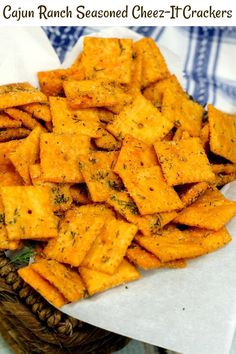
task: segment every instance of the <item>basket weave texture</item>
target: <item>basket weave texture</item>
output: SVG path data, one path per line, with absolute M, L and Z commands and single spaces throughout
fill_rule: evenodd
M 0 332 L 15 353 L 20 354 L 47 353 L 45 354 L 86 354 L 108 354 L 123 348 L 128 343 L 129 339 L 102 329 L 93 326 L 77 320 L 60 312 L 48 303 L 33 289 L 29 286 L 18 276 L 16 267 L 6 256 L 4 252 L 0 252 Z

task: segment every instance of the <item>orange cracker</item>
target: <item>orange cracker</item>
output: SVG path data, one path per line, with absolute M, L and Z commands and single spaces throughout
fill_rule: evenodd
M 38 74 L 38 78 L 40 86 L 41 91 L 47 96 L 60 96 L 64 94 L 63 83 L 68 80 L 83 80 L 84 78 L 84 72 L 82 67 L 75 67 L 77 68 L 62 69 L 47 71 L 39 72 Z
M 65 217 L 61 222 L 57 239 L 53 240 L 50 240 L 44 250 L 44 254 L 45 254 L 47 258 L 56 260 L 63 263 L 69 264 L 73 266 L 79 266 L 82 262 L 93 243 L 101 231 L 103 225 L 105 221 L 105 217 L 101 214 L 101 216 L 94 217 L 93 213 L 89 212 L 88 208 L 86 209 L 86 213 L 80 210 L 80 207 L 69 210 L 66 214 Z
M 49 99 L 52 117 L 53 127 L 53 133 L 75 133 L 89 136 L 95 138 L 101 137 L 102 135 L 103 129 L 99 121 L 98 116 L 96 109 L 82 109 L 72 110 L 68 107 L 66 98 L 56 97 L 50 97 Z
M 170 141 L 156 142 L 154 146 L 164 175 L 169 185 L 173 186 L 174 185 L 206 181 L 213 181 L 215 176 L 211 169 L 210 164 L 203 148 L 198 138 L 191 138 L 175 141 Z
M 16 139 L 21 139 L 27 137 L 30 133 L 31 132 L 30 130 L 25 128 L 20 127 L 18 128 L 11 128 L 4 130 L 0 130 L 0 142 L 7 142 Z
M 68 303 L 68 302 L 60 292 L 53 286 L 36 272 L 33 270 L 32 265 L 22 268 L 18 269 L 18 273 L 22 279 L 39 293 L 50 303 L 54 306 L 59 308 Z
M 179 260 L 171 261 L 163 263 L 155 256 L 139 246 L 138 244 L 134 243 L 127 249 L 126 256 L 130 262 L 134 264 L 138 267 L 145 270 L 156 269 L 165 267 L 170 268 L 182 268 L 186 267 L 186 263 L 185 260 Z
M 57 236 L 57 218 L 54 216 L 50 196 L 50 190 L 46 187 L 24 186 L 9 186 L 0 188 L 5 212 L 5 221 L 8 234 L 9 240 L 32 239 L 43 239 L 52 238 Z
M 119 178 L 114 174 L 113 169 L 116 162 L 117 156 L 117 152 L 104 152 L 99 151 L 95 152 L 92 152 L 86 155 L 80 156 L 79 159 L 80 170 L 88 187 L 91 197 L 94 202 L 105 202 L 113 188 L 119 188 L 120 184 Z
M 20 248 L 22 244 L 21 243 L 20 241 L 9 241 L 6 229 L 5 222 L 5 217 L 4 208 L 2 202 L 1 193 L 0 195 L 0 250 L 16 250 Z
M 89 295 L 93 295 L 96 293 L 101 292 L 106 290 L 128 282 L 136 280 L 140 278 L 140 274 L 135 268 L 135 267 L 125 260 L 123 260 L 119 267 L 113 275 L 109 275 L 101 272 L 83 267 L 80 267 L 79 270 L 81 276 L 85 284 L 88 291 Z
M 119 85 L 118 85 L 113 82 L 105 81 L 87 80 L 82 81 L 68 81 L 64 83 L 64 88 L 68 103 L 71 108 L 85 108 L 96 107 L 113 106 L 129 99 L 130 95 L 122 90 Z
M 18 106 L 35 102 L 45 102 L 47 99 L 45 95 L 41 92 L 36 89 L 28 83 L 14 83 L 12 84 L 4 85 L 0 86 L 0 110 L 12 107 Z
M 209 184 L 205 182 L 200 182 L 192 185 L 180 195 L 181 200 L 183 203 L 185 207 L 190 205 L 196 201 L 201 195 L 203 195 L 208 188 L 209 186 Z
M 96 146 L 100 149 L 110 151 L 118 150 L 119 149 L 121 144 L 120 143 L 116 138 L 105 129 L 103 129 L 101 133 L 101 137 L 95 139 L 94 141 Z
M 85 71 L 85 75 L 87 79 L 98 80 L 102 80 L 106 79 L 124 84 L 128 84 L 131 79 L 132 48 L 132 40 L 130 39 L 107 38 L 89 37 L 84 37 L 84 45 L 82 57 L 82 64 Z
M 40 127 L 36 127 L 27 138 L 23 141 L 21 143 L 15 150 L 15 151 L 10 154 L 9 157 L 12 163 L 15 167 L 17 171 L 23 179 L 26 184 L 31 184 L 31 181 L 29 171 L 29 167 L 30 165 L 35 163 L 39 156 L 39 141 L 42 131 Z
M 80 184 L 74 185 L 70 187 L 70 193 L 72 198 L 75 203 L 83 204 L 87 204 L 92 203 L 92 200 L 89 194 L 88 190 L 87 185 L 83 183 Z
M 128 247 L 132 241 L 137 231 L 137 227 L 133 224 L 128 223 L 121 220 L 117 220 L 116 218 L 111 218 L 110 220 L 108 219 L 106 223 L 102 229 L 99 235 L 83 261 L 81 266 L 92 269 L 102 272 L 110 274 L 114 274 L 116 270 L 122 261 L 125 255 L 126 251 Z
M 236 115 L 228 114 L 220 111 L 211 105 L 208 105 L 208 115 L 210 131 L 210 148 L 212 152 L 225 158 L 234 163 L 236 163 Z
M 68 301 L 72 302 L 77 301 L 83 298 L 85 294 L 85 288 L 79 275 L 77 272 L 70 269 L 56 261 L 52 260 L 42 260 L 38 262 L 31 265 L 31 268 L 43 278 L 45 279 L 61 293 Z
M 159 213 L 161 212 L 172 211 L 176 209 L 181 209 L 183 205 L 177 194 L 173 188 L 169 186 L 165 181 L 159 166 L 154 166 L 147 168 L 141 168 L 133 172 L 126 170 L 123 175 L 122 179 L 129 193 L 134 200 L 138 208 L 141 215 Z
M 11 128 L 18 128 L 22 126 L 22 122 L 19 120 L 15 120 L 10 117 L 6 114 L 4 113 L 0 113 L 0 129 Z
M 15 108 L 9 108 L 5 110 L 6 113 L 14 119 L 18 120 L 16 121 L 21 121 L 25 127 L 32 130 L 33 129 L 37 126 L 40 126 L 40 124 L 28 113 Z
M 167 89 L 164 93 L 162 105 L 162 112 L 164 116 L 178 128 L 179 127 L 188 132 L 192 136 L 199 136 L 200 134 L 202 119 L 204 110 L 202 106 L 199 104 L 190 100 L 187 96 L 180 93 L 173 93 L 171 90 Z
M 162 106 L 164 92 L 168 89 L 171 90 L 172 94 L 175 95 L 175 93 L 179 93 L 185 95 L 186 95 L 183 90 L 180 84 L 175 75 L 172 75 L 168 77 L 151 85 L 145 89 L 143 93 L 144 97 L 151 101 L 153 105 L 160 109 Z
M 170 212 L 166 212 L 149 215 L 145 215 L 141 216 L 136 205 L 132 199 L 126 191 L 114 191 L 110 195 L 108 199 L 107 198 L 107 203 L 110 205 L 121 215 L 128 221 L 136 225 L 138 228 L 144 235 L 149 236 L 158 232 L 163 227 L 176 217 L 177 213 L 174 211 Z
M 19 186 L 24 184 L 23 180 L 19 174 L 11 163 L 7 163 L 3 164 L 0 164 L 0 186 Z
M 111 132 L 115 136 L 120 139 L 128 134 L 136 138 L 141 140 L 147 144 L 151 145 L 157 140 L 161 139 L 172 129 L 173 125 L 170 121 L 165 118 L 145 97 L 140 94 L 137 95 L 132 104 L 126 107 L 120 114 L 116 116 L 113 122 L 107 125 L 107 130 Z
M 78 159 L 79 155 L 84 153 L 88 153 L 90 148 L 90 139 L 88 136 L 79 134 L 72 134 L 64 133 L 66 134 L 43 133 L 41 137 L 40 145 L 40 149 L 41 167 L 43 180 L 45 181 L 61 183 L 78 183 L 83 182 L 83 178 L 80 171 Z
M 126 135 L 123 141 L 122 145 L 114 170 L 122 179 L 122 173 L 127 169 L 132 170 L 144 167 L 149 167 L 153 166 L 157 164 L 157 158 L 153 146 L 147 145 L 142 141 L 135 138 L 129 135 Z
M 213 230 L 218 230 L 224 226 L 232 217 L 236 215 L 236 202 L 231 201 L 227 199 L 216 189 L 208 189 L 205 193 L 192 204 L 179 213 L 174 222 L 176 222 L 187 225 L 192 226 Z
M 50 122 L 51 120 L 51 114 L 48 102 L 44 102 L 46 103 L 33 103 L 19 107 L 23 110 L 31 114 L 33 118 L 36 118 L 42 120 L 46 122 Z
M 164 230 L 158 236 L 146 237 L 140 236 L 136 236 L 136 240 L 139 244 L 150 252 L 157 256 L 162 262 L 167 262 L 185 258 L 191 258 L 206 254 L 219 248 L 223 246 L 232 239 L 225 228 L 215 232 L 207 230 L 191 230 L 181 231 L 176 228 L 171 227 Z
M 229 164 L 212 164 L 211 167 L 213 172 L 219 174 L 217 173 L 231 174 L 236 173 L 236 164 L 232 164 L 228 163 Z
M 142 87 L 146 87 L 155 82 L 164 79 L 170 75 L 164 58 L 160 51 L 158 47 L 152 38 L 143 38 L 135 43 L 135 47 L 141 51 L 142 55 Z

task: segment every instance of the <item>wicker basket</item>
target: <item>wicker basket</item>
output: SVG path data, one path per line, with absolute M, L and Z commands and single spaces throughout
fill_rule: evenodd
M 6 256 L 4 252 L 0 252 L 0 299 L 1 303 L 0 310 L 0 332 L 9 345 L 15 353 L 24 354 L 42 353 L 53 354 L 71 353 L 82 354 L 86 353 L 95 354 L 107 354 L 118 350 L 124 347 L 128 343 L 129 339 L 121 336 L 95 327 L 77 320 L 60 312 L 54 308 L 48 303 L 36 292 L 21 280 L 16 271 L 16 267 Z

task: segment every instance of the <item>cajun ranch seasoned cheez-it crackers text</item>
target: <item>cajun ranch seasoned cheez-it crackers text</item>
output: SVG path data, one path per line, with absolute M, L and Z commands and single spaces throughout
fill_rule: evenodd
M 28 239 L 36 243 L 34 263 L 19 269 L 19 276 L 56 308 L 128 282 L 138 280 L 141 276 L 139 270 L 186 267 L 188 259 L 204 255 L 226 245 L 232 239 L 224 225 L 236 214 L 236 203 L 225 198 L 219 190 L 221 186 L 236 179 L 236 115 L 229 115 L 209 105 L 207 110 L 194 101 L 182 88 L 174 74 L 170 72 L 160 50 L 151 38 L 144 38 L 136 42 L 130 39 L 85 37 L 83 50 L 70 68 L 38 72 L 39 90 L 26 83 L 14 83 L 0 87 L 0 249 L 5 250 L 20 250 Z

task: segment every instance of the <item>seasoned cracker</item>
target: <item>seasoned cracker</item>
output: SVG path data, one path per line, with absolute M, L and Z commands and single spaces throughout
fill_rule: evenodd
M 102 80 L 106 79 L 112 81 L 118 82 L 124 84 L 128 84 L 131 79 L 132 48 L 132 40 L 130 39 L 107 38 L 89 37 L 84 37 L 84 45 L 82 59 L 82 64 L 84 68 L 85 72 L 86 79 L 98 80 Z
M 66 99 L 61 97 L 50 97 L 49 99 L 52 117 L 53 127 L 53 132 L 58 134 L 63 133 L 75 133 L 89 136 L 95 138 L 102 137 L 103 129 L 99 121 L 98 114 L 96 109 L 81 109 L 73 110 L 68 107 Z
M 46 102 L 47 100 L 46 96 L 28 83 L 24 82 L 26 83 L 16 83 L 4 85 L 0 86 L 0 110 L 2 110 L 10 107 L 14 107 L 18 106 L 35 102 Z
M 22 268 L 18 269 L 18 273 L 22 279 L 41 295 L 50 303 L 54 306 L 59 308 L 66 304 L 68 302 L 60 292 L 53 286 L 36 272 L 33 270 L 32 265 Z
M 42 120 L 46 122 L 50 122 L 51 120 L 51 115 L 50 108 L 48 102 L 44 102 L 46 103 L 33 103 L 26 105 L 20 107 L 22 110 L 31 114 L 33 118 L 36 118 Z
M 165 118 L 171 122 L 178 128 L 180 127 L 194 137 L 200 135 L 202 121 L 204 109 L 201 105 L 195 102 L 190 99 L 185 95 L 181 93 L 175 93 L 173 94 L 171 90 L 167 89 L 164 93 L 162 105 L 162 112 Z
M 80 267 L 79 270 L 81 276 L 85 284 L 88 291 L 89 295 L 92 295 L 98 292 L 101 292 L 125 283 L 139 279 L 141 275 L 130 263 L 125 260 L 123 260 L 119 267 L 113 275 L 110 275 L 90 269 L 84 267 Z
M 39 157 L 39 146 L 40 136 L 42 132 L 41 128 L 40 127 L 36 127 L 27 138 L 23 141 L 21 143 L 15 150 L 15 151 L 10 154 L 9 157 L 10 160 L 26 184 L 31 184 L 31 182 L 29 170 L 30 165 L 34 164 Z
M 120 188 L 121 182 L 119 178 L 113 171 L 114 166 L 116 162 L 117 156 L 117 152 L 106 152 L 96 151 L 83 156 L 81 155 L 79 159 L 80 170 L 88 187 L 91 197 L 94 202 L 105 202 L 113 188 Z
M 49 241 L 47 245 L 43 251 L 47 258 L 56 260 L 59 262 L 69 264 L 76 267 L 80 265 L 94 242 L 96 238 L 100 233 L 103 225 L 105 221 L 105 217 L 102 215 L 95 218 L 93 214 L 88 212 L 88 208 L 86 213 L 80 210 L 80 207 L 69 210 L 66 213 L 65 218 L 61 221 L 59 229 L 59 233 L 57 239 Z
M 107 130 L 111 132 L 115 136 L 119 139 L 124 138 L 124 136 L 128 134 L 137 139 L 141 140 L 147 144 L 152 145 L 155 141 L 160 140 L 172 129 L 173 125 L 170 121 L 165 118 L 145 97 L 140 94 L 137 95 L 132 104 L 126 107 L 120 114 L 116 116 L 113 122 L 107 125 Z
M 225 158 L 234 163 L 236 163 L 236 115 L 228 114 L 220 111 L 211 105 L 208 105 L 208 113 L 210 133 L 210 147 L 211 151 L 217 155 L 221 156 Z
M 138 208 L 141 215 L 151 214 L 181 209 L 183 205 L 177 194 L 173 188 L 168 185 L 165 181 L 159 166 L 155 166 L 147 168 L 141 168 L 133 172 L 128 170 L 124 170 L 122 179 L 129 193 L 134 200 Z
M 57 237 L 57 218 L 54 216 L 48 187 L 22 186 L 8 186 L 1 188 L 2 199 L 5 212 L 5 221 L 8 234 L 9 240 L 34 239 L 45 239 Z
M 107 220 L 100 233 L 80 266 L 110 274 L 114 274 L 124 257 L 127 249 L 134 237 L 137 232 L 137 227 L 133 224 L 128 223 L 121 220 L 117 220 L 116 218 L 112 218 Z
M 79 154 L 88 154 L 90 147 L 90 139 L 88 136 L 79 134 L 70 134 L 66 133 L 62 134 L 46 133 L 41 134 L 40 147 L 40 153 L 42 176 L 44 181 L 54 182 L 61 183 L 78 183 L 83 182 L 83 177 L 80 170 L 79 163 Z
M 166 78 L 170 75 L 164 58 L 160 51 L 158 47 L 152 38 L 143 38 L 135 43 L 135 48 L 140 50 L 142 54 L 142 87 L 146 87 L 155 82 Z
M 64 265 L 56 261 L 52 260 L 42 260 L 31 265 L 31 268 L 43 278 L 45 279 L 61 293 L 64 297 L 66 299 L 71 302 L 77 301 L 83 298 L 85 294 L 85 288 L 79 275 L 76 271 L 68 268 Z
M 227 199 L 216 189 L 208 189 L 205 193 L 192 204 L 186 208 L 181 211 L 176 218 L 175 222 L 182 224 L 213 230 L 218 230 L 224 226 L 232 217 L 236 215 L 236 202 L 231 201 Z
M 116 105 L 126 101 L 130 99 L 130 94 L 124 92 L 121 87 L 113 82 L 107 81 L 86 80 L 82 81 L 68 81 L 64 83 L 65 94 L 67 98 L 69 106 L 75 109 L 79 108 L 102 107 L 107 107 Z
M 211 169 L 210 164 L 203 148 L 198 138 L 191 138 L 187 139 L 167 142 L 167 141 L 160 142 L 156 142 L 154 145 L 157 155 L 159 161 L 165 178 L 168 184 L 172 186 L 188 183 L 192 183 L 205 181 L 206 182 L 214 180 L 215 176 Z

